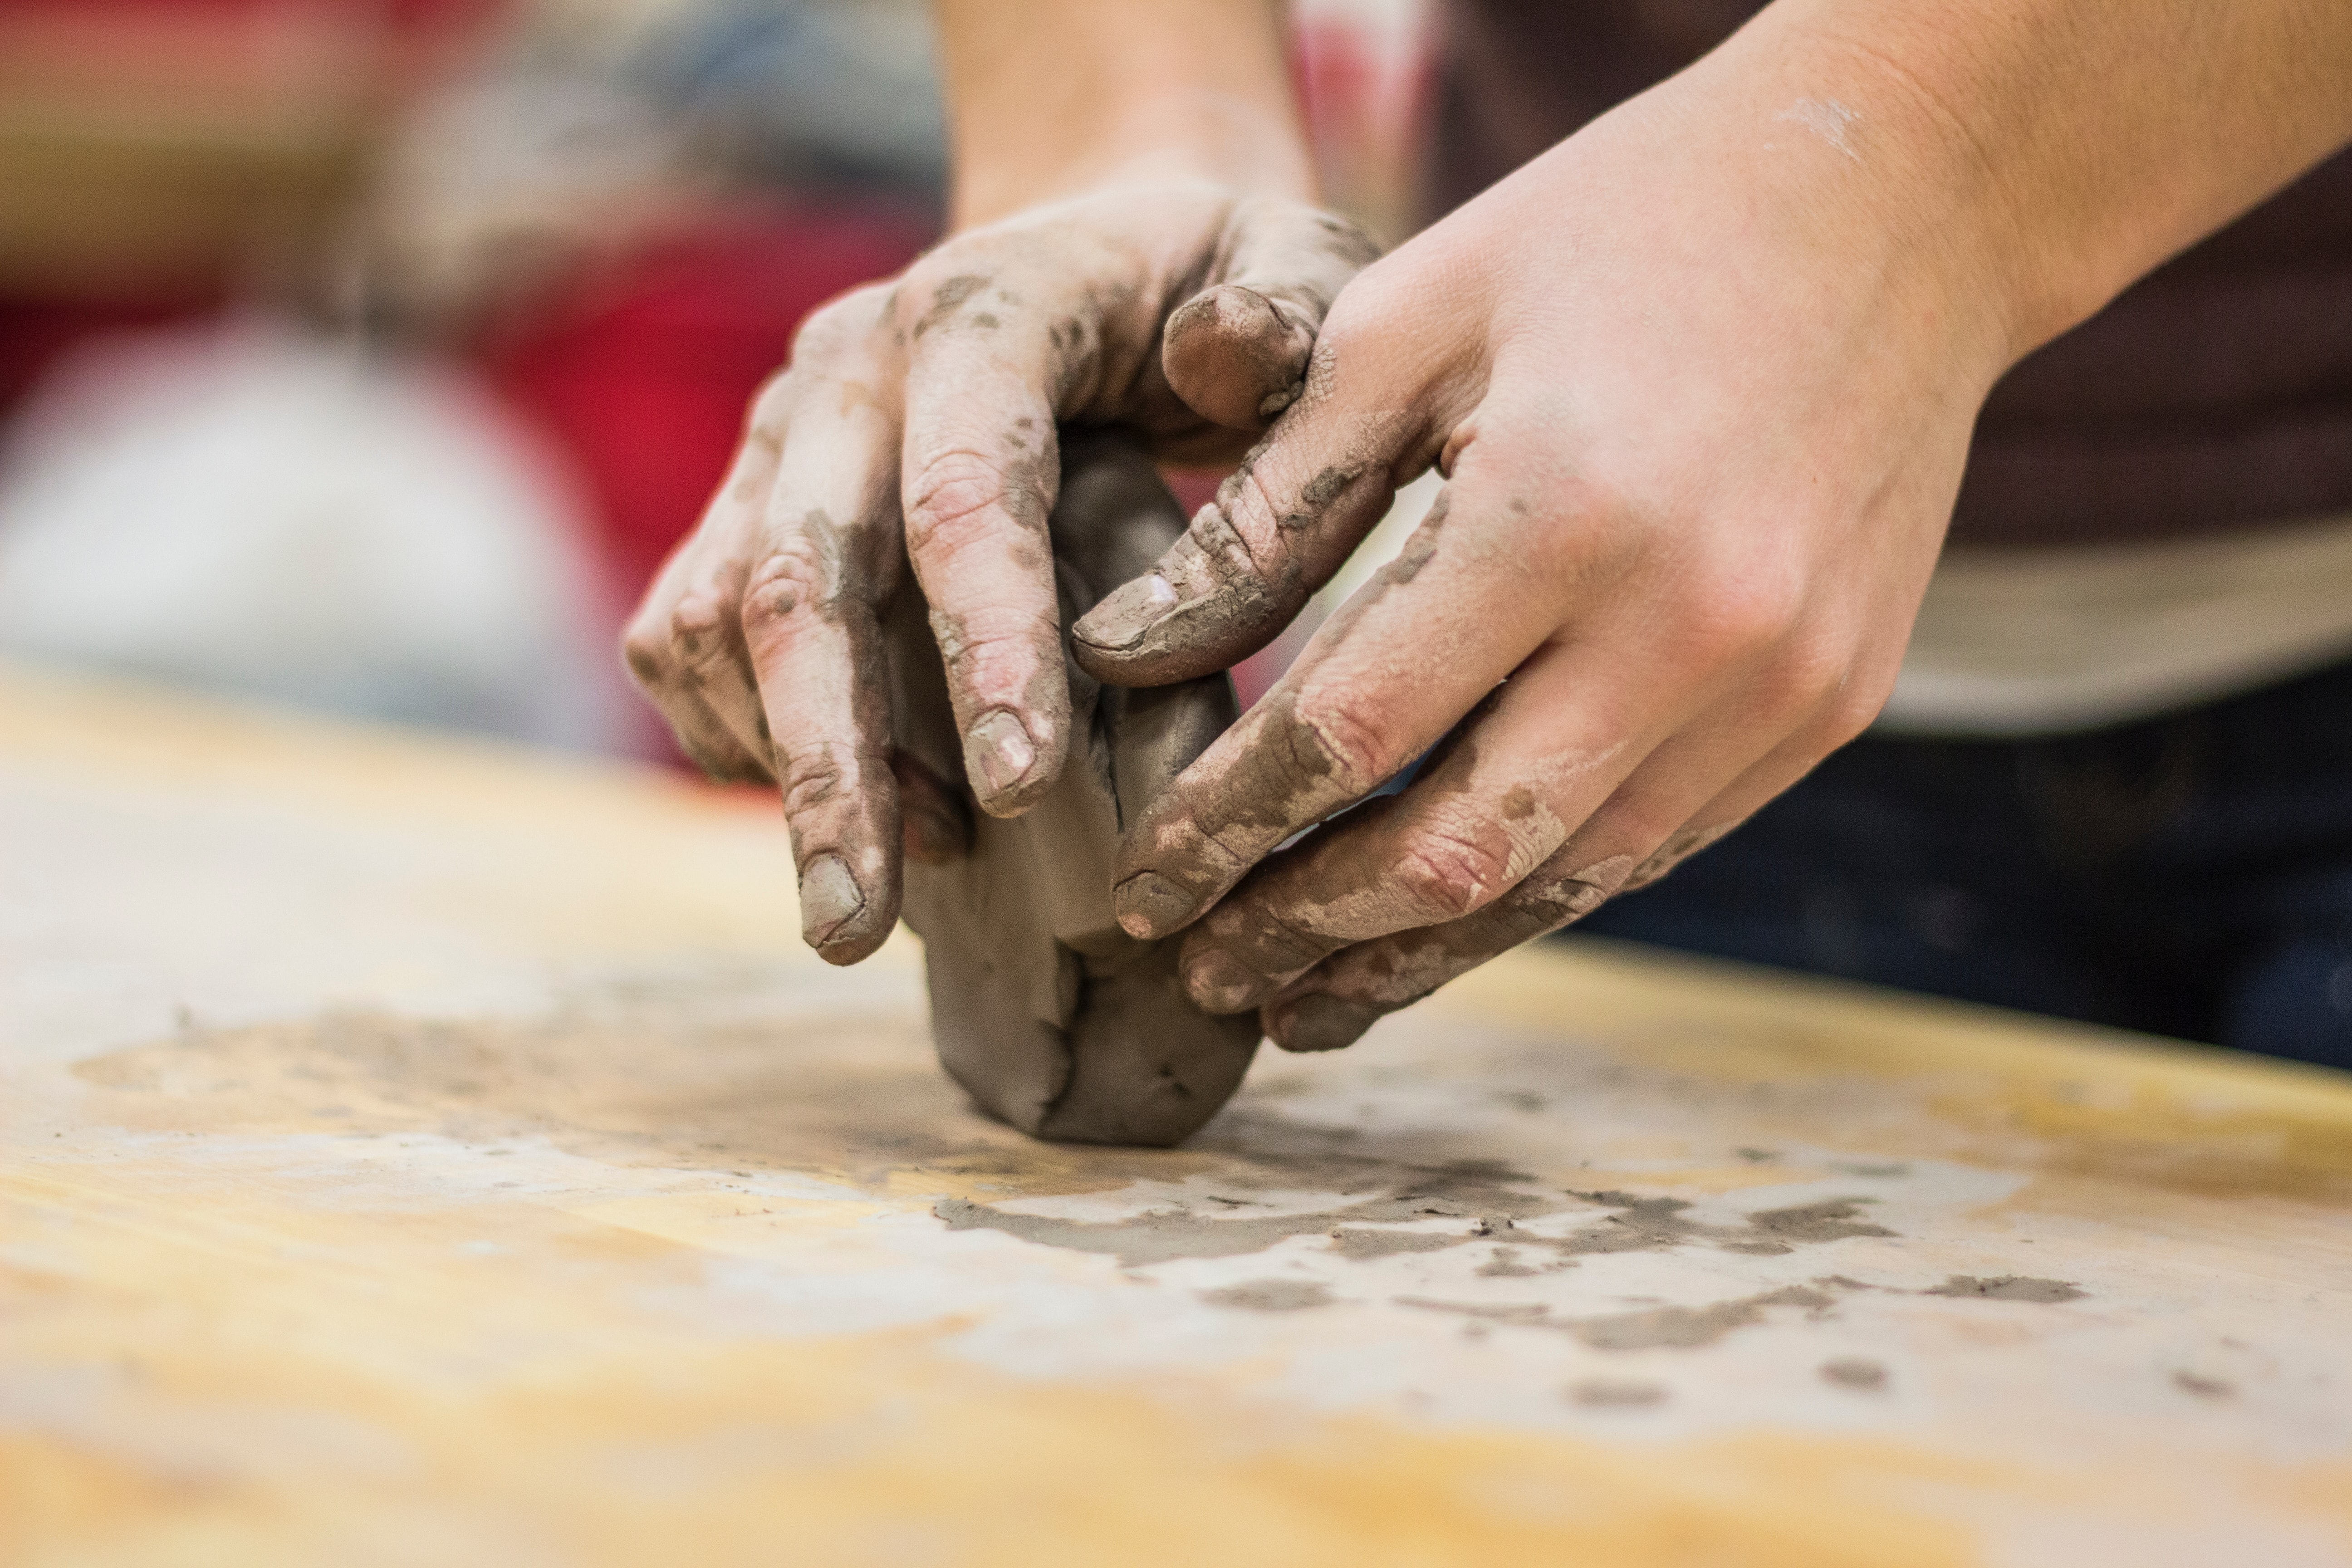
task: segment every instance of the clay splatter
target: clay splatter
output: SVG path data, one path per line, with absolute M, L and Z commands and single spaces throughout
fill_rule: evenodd
M 1859 1391 L 1874 1391 L 1884 1388 L 1889 1379 L 1886 1368 L 1877 1361 L 1857 1356 L 1843 1356 L 1827 1361 L 1819 1370 L 1822 1379 L 1835 1386 Z
M 1659 1384 L 1634 1380 L 1596 1378 L 1580 1381 L 1562 1392 L 1571 1404 L 1589 1408 L 1639 1408 L 1658 1405 L 1667 1398 L 1667 1390 Z
M 1568 1205 L 1543 1195 L 1520 1192 L 1482 1176 L 1431 1172 L 1382 1195 L 1304 1214 L 1265 1216 L 1198 1214 L 1185 1208 L 1160 1209 L 1116 1221 L 1081 1221 L 1017 1214 L 960 1199 L 945 1200 L 933 1212 L 953 1230 L 992 1228 L 1042 1245 L 1116 1256 L 1133 1268 L 1186 1257 L 1230 1257 L 1259 1252 L 1294 1236 L 1323 1236 L 1329 1251 L 1349 1261 L 1448 1249 L 1508 1232 L 1513 1246 L 1500 1249 L 1480 1271 L 1507 1276 L 1552 1271 L 1581 1257 L 1701 1246 L 1754 1256 L 1774 1256 L 1851 1237 L 1888 1237 L 1895 1233 L 1857 1216 L 1856 1200 L 1842 1199 L 1750 1215 L 1742 1226 L 1712 1226 L 1691 1220 L 1685 1200 L 1605 1190 L 1566 1194 L 1589 1205 L 1616 1210 L 1600 1223 L 1558 1237 L 1534 1233 L 1516 1222 L 1567 1210 Z M 1540 1268 L 1518 1261 L 1521 1250 L 1551 1252 L 1559 1260 Z M 1439 1230 L 1425 1223 L 1434 1219 L 1463 1222 Z
M 1827 1279 L 1697 1307 L 1664 1306 L 1629 1312 L 1577 1318 L 1555 1318 L 1548 1305 L 1465 1303 L 1415 1297 L 1397 1297 L 1396 1304 L 1564 1331 L 1596 1350 L 1694 1349 L 1711 1345 L 1735 1330 L 1763 1321 L 1768 1310 L 1779 1307 L 1805 1308 L 1811 1316 L 1820 1317 L 1836 1303 L 1838 1290 L 1850 1288 L 1850 1281 Z
M 1199 1292 L 1202 1300 L 1212 1306 L 1267 1312 L 1280 1312 L 1310 1309 L 1331 1304 L 1333 1299 L 1325 1286 L 1316 1281 L 1279 1279 L 1269 1279 L 1244 1282 L 1234 1286 Z
M 1926 1290 L 1921 1294 L 1958 1298 L 1978 1298 L 2021 1302 L 2058 1303 L 2083 1298 L 2086 1293 L 2070 1282 L 2044 1279 L 2013 1276 L 1985 1278 L 1953 1274 L 1941 1285 Z

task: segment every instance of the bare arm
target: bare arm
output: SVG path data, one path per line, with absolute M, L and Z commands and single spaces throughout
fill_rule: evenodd
M 2084 5 L 2069 0 L 1970 0 L 1926 7 L 1891 0 L 1780 0 L 1703 69 L 1711 87 L 1737 99 L 1738 79 L 1754 83 L 1755 109 L 1769 109 L 1771 88 L 1855 111 L 1844 135 L 1864 167 L 1852 173 L 1885 200 L 1956 215 L 1954 236 L 1984 251 L 2021 354 L 2083 320 L 2160 262 L 2225 224 L 2352 139 L 2352 9 L 2333 0 L 2133 0 Z
M 1248 194 L 1312 199 L 1312 174 L 1291 97 L 1276 5 L 1272 0 L 1136 0 L 1111 5 L 1094 0 L 939 0 L 935 6 L 953 142 L 952 223 L 959 228 L 989 222 L 1036 203 L 1114 182 L 1207 179 Z

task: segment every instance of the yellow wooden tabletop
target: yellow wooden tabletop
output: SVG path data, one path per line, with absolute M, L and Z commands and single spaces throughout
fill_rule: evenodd
M 20 671 L 0 677 L 0 1563 L 35 1565 L 1167 1564 L 2099 1565 L 2352 1563 L 2352 1079 L 2241 1057 L 1584 943 L 1515 953 L 1331 1058 L 1265 1057 L 1234 1105 L 1180 1151 L 1108 1151 L 1037 1145 L 973 1113 L 930 1063 L 917 952 L 903 936 L 863 968 L 832 971 L 800 949 L 782 824 L 766 804 L 628 770 L 286 718 Z

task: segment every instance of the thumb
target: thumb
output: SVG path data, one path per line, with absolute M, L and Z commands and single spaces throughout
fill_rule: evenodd
M 1256 433 L 1300 395 L 1317 332 L 1339 289 L 1379 252 L 1366 233 L 1341 216 L 1296 202 L 1272 198 L 1251 198 L 1237 204 L 1227 224 L 1210 283 L 1171 314 L 1165 327 L 1161 365 L 1171 388 L 1195 413 L 1223 427 Z

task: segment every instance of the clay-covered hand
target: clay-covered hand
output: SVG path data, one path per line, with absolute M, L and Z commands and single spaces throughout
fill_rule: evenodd
M 1327 622 L 1290 672 L 1130 828 L 1118 865 L 1121 924 L 1147 938 L 1182 931 L 1189 992 L 1213 1010 L 1259 1009 L 1269 1037 L 1294 1050 L 1347 1045 L 1380 1014 L 1664 870 L 1736 825 L 1868 723 L 1889 691 L 1955 497 L 1975 411 L 2011 353 L 1985 262 L 1864 120 L 1821 106 L 1777 114 L 1797 89 L 1774 81 L 1743 98 L 1710 62 L 1593 124 L 1365 271 L 1341 296 L 1322 331 L 1305 395 L 1159 567 L 1094 610 L 1076 629 L 1078 661 L 1107 682 L 1156 682 L 1225 667 L 1275 636 L 1382 514 L 1398 485 L 1434 462 L 1450 482 L 1402 554 Z M 1278 850 L 1445 742 L 1410 785 Z
M 961 760 L 983 811 L 1015 816 L 1052 791 L 1074 741 L 1047 522 L 1059 483 L 1058 425 L 1117 423 L 1140 433 L 1159 458 L 1203 462 L 1234 456 L 1297 392 L 1327 304 L 1371 252 L 1359 230 L 1310 206 L 1202 183 L 1115 186 L 957 234 L 890 282 L 857 290 L 819 310 L 799 332 L 789 366 L 756 397 L 739 452 L 695 532 L 667 564 L 625 635 L 626 659 L 694 757 L 720 777 L 772 778 L 781 786 L 801 879 L 804 939 L 829 961 L 853 963 L 882 943 L 898 917 L 901 838 L 921 845 L 935 803 L 894 780 L 880 619 L 910 561 L 945 667 Z
M 1239 1085 L 1259 1039 L 1254 1016 L 1209 1015 L 1186 998 L 1177 973 L 1179 942 L 1141 942 L 1119 929 L 1111 906 L 1112 868 L 1122 829 L 1231 723 L 1237 710 L 1223 672 L 1143 690 L 1105 688 L 1071 668 L 1070 757 L 1055 784 L 1016 820 L 985 816 L 969 787 L 938 782 L 957 777 L 958 728 L 920 595 L 909 586 L 885 622 L 900 768 L 950 825 L 906 865 L 905 918 L 925 942 L 935 1043 L 943 1067 L 988 1110 L 1033 1135 L 1066 1141 L 1167 1145 L 1184 1138 L 1214 1113 Z M 1183 519 L 1138 440 L 1123 432 L 1070 431 L 1064 437 L 1061 495 L 1050 517 L 1061 626 L 1145 568 L 1182 532 Z

